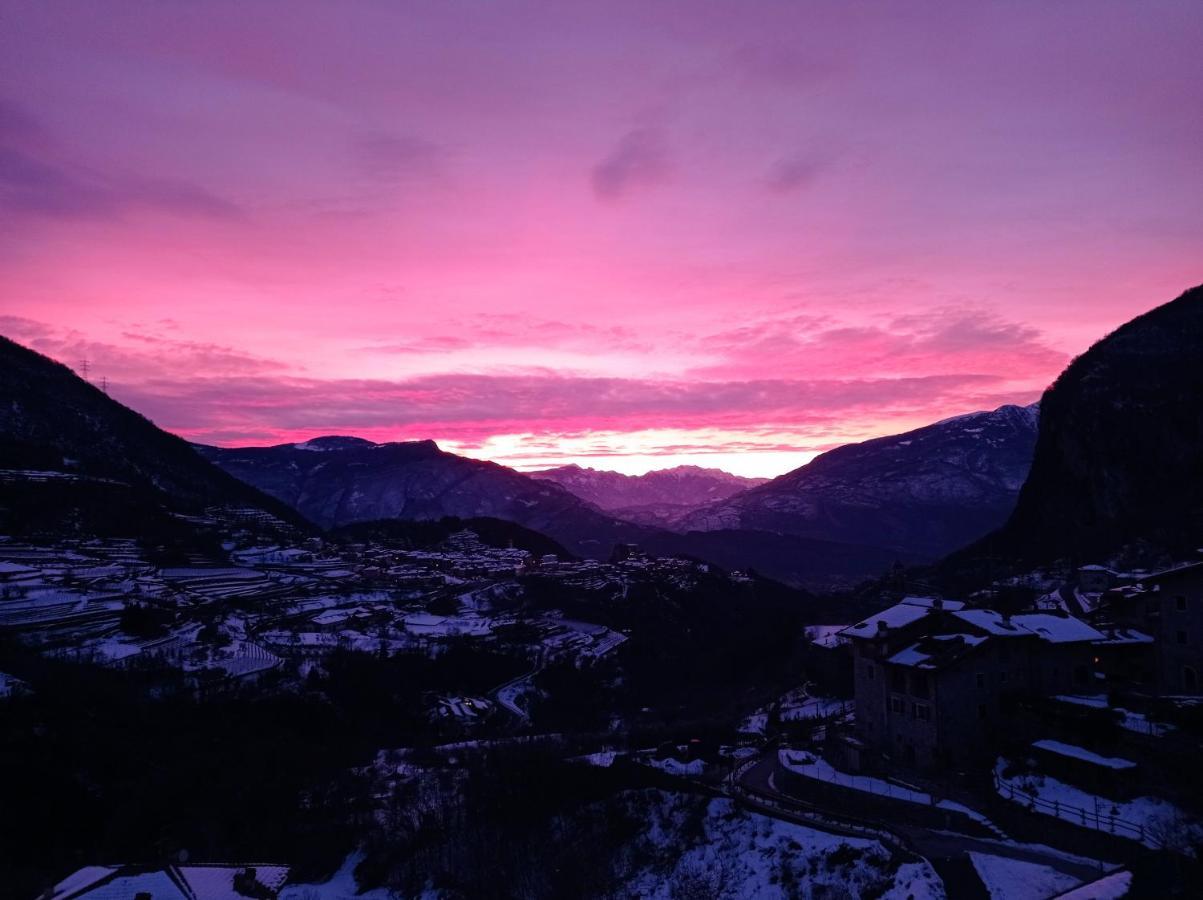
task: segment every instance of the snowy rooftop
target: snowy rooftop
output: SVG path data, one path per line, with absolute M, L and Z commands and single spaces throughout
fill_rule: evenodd
M 94 866 L 85 867 L 57 884 L 50 895 L 53 900 L 70 900 L 74 898 L 93 900 L 126 900 L 144 892 L 157 900 L 245 900 L 246 895 L 234 890 L 235 877 L 249 866 L 209 865 L 193 865 L 152 869 L 138 867 Z M 257 883 L 274 892 L 282 888 L 290 870 L 284 865 L 252 865 Z
M 889 608 L 878 613 L 866 620 L 851 626 L 843 630 L 842 634 L 855 637 L 870 637 L 877 633 L 881 625 L 890 628 L 898 628 L 908 625 L 925 617 L 931 610 L 921 607 L 902 603 Z
M 960 601 L 943 600 L 938 598 L 912 596 L 904 597 L 901 603 L 904 605 L 921 607 L 929 609 L 943 609 L 951 611 L 959 610 L 964 608 L 965 604 Z
M 1012 621 L 1020 627 L 1032 632 L 1052 643 L 1066 643 L 1104 640 L 1105 636 L 1087 623 L 1069 616 L 1062 616 L 1046 613 L 1033 613 L 1013 616 Z
M 895 654 L 887 660 L 888 663 L 930 669 L 938 668 L 960 658 L 968 650 L 983 643 L 987 638 L 981 636 L 965 634 L 945 634 L 926 637 Z
M 1032 747 L 1061 756 L 1071 758 L 1094 765 L 1116 770 L 1126 770 L 1135 768 L 1136 763 L 1130 760 L 1116 757 L 1107 757 L 1093 752 L 1084 748 L 1054 740 L 1040 740 L 1033 743 Z

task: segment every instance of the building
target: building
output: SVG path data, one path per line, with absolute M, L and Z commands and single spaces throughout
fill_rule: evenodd
M 88 866 L 69 876 L 44 895 L 45 900 L 157 900 L 231 900 L 241 897 L 271 900 L 277 896 L 288 876 L 289 867 L 279 865 L 193 865 L 182 864 L 162 866 Z
M 1081 692 L 1093 688 L 1095 644 L 1107 636 L 1080 620 L 1059 612 L 1037 612 L 1011 616 L 988 609 L 966 608 L 963 603 L 912 597 L 841 632 L 851 644 L 858 736 L 872 758 L 928 769 L 957 766 L 994 748 L 1009 697 L 1022 693 L 1051 694 Z
M 1144 577 L 1140 582 L 1144 592 L 1147 629 L 1154 635 L 1158 685 L 1162 693 L 1172 695 L 1203 695 L 1203 563 L 1193 563 Z

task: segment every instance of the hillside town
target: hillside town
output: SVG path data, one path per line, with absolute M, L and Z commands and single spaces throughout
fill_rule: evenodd
M 487 544 L 465 527 L 433 547 L 402 549 L 382 542 L 308 537 L 292 543 L 263 543 L 245 532 L 222 543 L 224 559 L 157 560 L 154 548 L 121 539 L 35 543 L 0 539 L 0 630 L 45 656 L 131 670 L 175 670 L 201 695 L 255 682 L 268 673 L 299 685 L 333 653 L 439 655 L 463 641 L 513 657 L 521 672 L 488 691 L 431 694 L 427 714 L 447 737 L 526 735 L 583 765 L 686 784 L 732 799 L 749 813 L 871 838 L 933 861 L 947 888 L 951 874 L 932 834 L 959 835 L 985 884 L 1039 867 L 1052 882 L 1087 897 L 1116 896 L 1152 858 L 1193 858 L 1203 844 L 1203 813 L 1193 761 L 1200 749 L 1203 563 L 1186 563 L 1154 571 L 1122 572 L 1096 565 L 1081 566 L 1060 584 L 1046 572 L 1029 577 L 1031 601 L 991 603 L 989 591 L 964 600 L 909 595 L 853 624 L 807 624 L 796 637 L 806 681 L 750 715 L 720 744 L 686 739 L 642 748 L 617 729 L 582 742 L 542 733 L 530 716 L 535 673 L 557 662 L 587 673 L 604 661 L 620 662 L 630 632 L 575 618 L 556 608 L 531 608 L 528 595 L 546 591 L 568 598 L 586 591 L 620 599 L 634 583 L 664 581 L 687 591 L 696 578 L 720 575 L 736 591 L 747 576 L 717 574 L 706 564 L 618 549 L 612 562 L 582 561 Z M 250 896 L 276 896 L 285 870 L 244 865 L 220 869 L 91 867 L 63 881 L 55 898 L 102 896 L 105 884 L 183 884 L 198 877 L 246 880 L 245 872 L 270 872 Z M 385 752 L 367 777 L 387 794 L 455 768 L 469 744 L 447 743 L 422 763 L 406 749 Z M 6 674 L 0 701 L 37 688 Z

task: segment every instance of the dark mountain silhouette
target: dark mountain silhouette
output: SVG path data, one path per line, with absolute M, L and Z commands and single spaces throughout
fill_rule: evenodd
M 10 531 L 37 529 L 136 533 L 154 523 L 161 526 L 166 513 L 198 514 L 210 508 L 261 510 L 294 524 L 303 521 L 294 511 L 225 473 L 198 455 L 189 443 L 164 431 L 79 377 L 67 367 L 0 336 L 0 464 L 0 524 Z
M 935 559 L 995 529 L 1010 514 L 1032 461 L 1039 415 L 1038 407 L 1005 406 L 993 411 L 959 416 L 906 433 L 844 446 L 822 454 L 810 463 L 765 484 L 703 508 L 679 520 L 678 527 L 707 530 L 723 528 L 750 529 L 840 542 L 885 547 L 913 558 Z
M 1139 541 L 1176 554 L 1192 554 L 1203 536 L 1203 289 L 1202 285 L 1120 327 L 1073 361 L 1044 395 L 1035 459 L 1013 514 L 998 532 L 956 556 L 959 561 L 978 555 L 1025 562 L 1043 562 L 1060 558 L 1099 559 Z

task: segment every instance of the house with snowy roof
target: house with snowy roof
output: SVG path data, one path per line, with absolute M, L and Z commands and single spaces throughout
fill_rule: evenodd
M 988 752 L 996 745 L 995 737 L 1004 724 L 1008 697 L 1022 693 L 1055 694 L 1085 689 L 1094 679 L 1095 644 L 1107 636 L 1080 619 L 1058 612 L 1038 612 L 1012 615 L 988 609 L 969 608 L 960 602 L 911 597 L 842 631 L 851 646 L 858 738 L 881 761 L 930 769 L 957 766 Z
M 1113 589 L 1105 595 L 1102 614 L 1114 625 L 1109 630 L 1119 639 L 1125 637 L 1146 644 L 1143 656 L 1134 646 L 1128 653 L 1136 661 L 1128 665 L 1147 677 L 1131 679 L 1160 694 L 1172 696 L 1203 696 L 1203 563 L 1193 562 L 1142 575 L 1129 585 Z
M 274 900 L 287 879 L 290 868 L 282 865 L 181 864 L 164 866 L 102 865 L 84 867 L 61 881 L 43 896 L 43 900 L 249 900 Z

